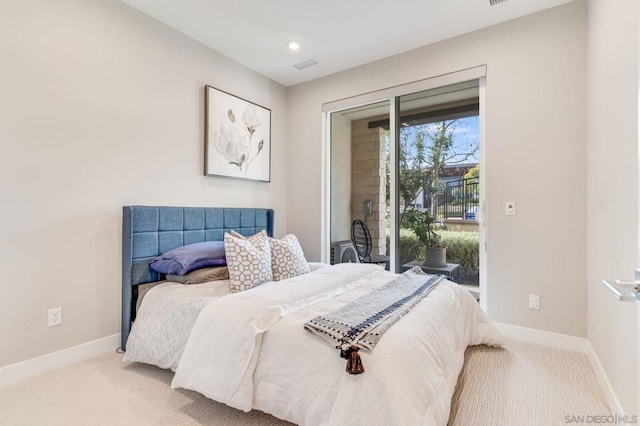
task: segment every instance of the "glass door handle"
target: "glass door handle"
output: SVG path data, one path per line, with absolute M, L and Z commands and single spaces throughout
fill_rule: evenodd
M 636 301 L 640 303 L 640 281 L 610 280 L 604 280 L 603 283 L 614 295 L 618 300 L 623 301 Z

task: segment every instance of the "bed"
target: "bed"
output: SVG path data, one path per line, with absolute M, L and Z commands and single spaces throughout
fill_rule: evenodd
M 245 411 L 257 409 L 298 424 L 446 424 L 452 397 L 467 346 L 476 344 L 503 345 L 504 339 L 467 291 L 445 280 L 386 332 L 372 352 L 360 351 L 365 373 L 358 375 L 345 374 L 345 362 L 330 345 L 303 328 L 306 321 L 320 314 L 335 311 L 398 277 L 376 265 L 343 264 L 313 269 L 310 273 L 276 282 L 269 282 L 247 291 L 231 294 L 224 292 L 225 281 L 187 287 L 166 281 L 149 291 L 140 309 L 140 317 L 131 334 L 130 349 L 123 360 L 145 362 L 176 371 L 171 387 L 194 390 L 212 399 Z M 273 211 L 257 209 L 191 209 L 135 206 L 124 209 L 123 242 L 131 245 L 127 254 L 123 249 L 123 275 L 128 264 L 128 280 L 123 279 L 123 348 L 127 349 L 125 333 L 131 331 L 131 322 L 135 317 L 136 286 L 165 278 L 148 272 L 149 261 L 165 250 L 193 240 L 220 239 L 223 233 L 234 229 L 247 236 L 262 230 L 273 236 Z M 153 250 L 142 251 L 136 247 L 142 240 L 146 246 L 154 237 L 158 242 Z M 132 354 L 146 345 L 145 339 L 158 347 L 147 349 L 148 357 Z M 164 232 L 171 232 L 171 243 L 160 243 Z M 184 237 L 197 226 L 197 237 Z M 137 238 L 136 233 L 151 233 L 153 237 Z M 184 301 L 171 305 L 172 296 Z M 183 318 L 182 324 L 177 326 L 175 318 Z M 162 338 L 156 334 L 172 330 Z M 172 217 L 172 225 L 167 225 L 167 217 Z
M 207 241 L 222 241 L 224 233 L 234 230 L 244 235 L 251 235 L 263 230 L 271 237 L 273 233 L 273 209 L 235 208 L 167 207 L 163 206 L 123 206 L 122 265 L 122 294 L 121 349 L 126 352 L 126 344 L 132 324 L 136 317 L 136 307 L 138 299 L 138 290 L 141 285 L 160 281 L 165 278 L 149 269 L 150 263 L 160 254 L 183 245 Z

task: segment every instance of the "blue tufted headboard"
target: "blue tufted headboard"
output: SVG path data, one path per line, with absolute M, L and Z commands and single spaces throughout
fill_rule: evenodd
M 137 285 L 158 281 L 165 278 L 149 269 L 149 265 L 155 257 L 171 249 L 188 244 L 206 241 L 221 241 L 225 232 L 234 230 L 244 235 L 251 235 L 265 229 L 269 236 L 273 236 L 273 221 L 274 213 L 272 209 L 236 208 L 161 207 L 155 206 L 123 206 L 122 265 L 122 304 L 121 349 L 126 351 L 126 341 L 136 314 L 135 310 L 138 293 Z

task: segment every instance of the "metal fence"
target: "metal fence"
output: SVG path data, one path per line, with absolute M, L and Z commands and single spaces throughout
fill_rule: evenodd
M 479 177 L 473 177 L 471 178 L 463 178 L 453 181 L 447 182 L 443 192 L 436 199 L 438 203 L 438 217 L 444 220 L 452 218 L 468 220 L 476 220 L 479 202 Z

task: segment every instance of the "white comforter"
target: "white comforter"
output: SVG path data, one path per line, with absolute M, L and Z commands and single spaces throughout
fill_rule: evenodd
M 341 264 L 288 280 L 269 284 L 218 299 L 203 309 L 195 323 L 171 386 L 194 390 L 208 397 L 245 411 L 255 408 L 296 423 L 306 425 L 335 424 L 400 425 L 442 425 L 447 423 L 451 400 L 467 346 L 479 344 L 503 345 L 504 339 L 467 291 L 451 283 L 442 283 L 386 333 L 372 352 L 359 351 L 366 371 L 359 376 L 345 373 L 345 360 L 323 340 L 303 329 L 304 322 L 322 313 L 334 310 L 393 279 L 394 275 L 373 265 Z

